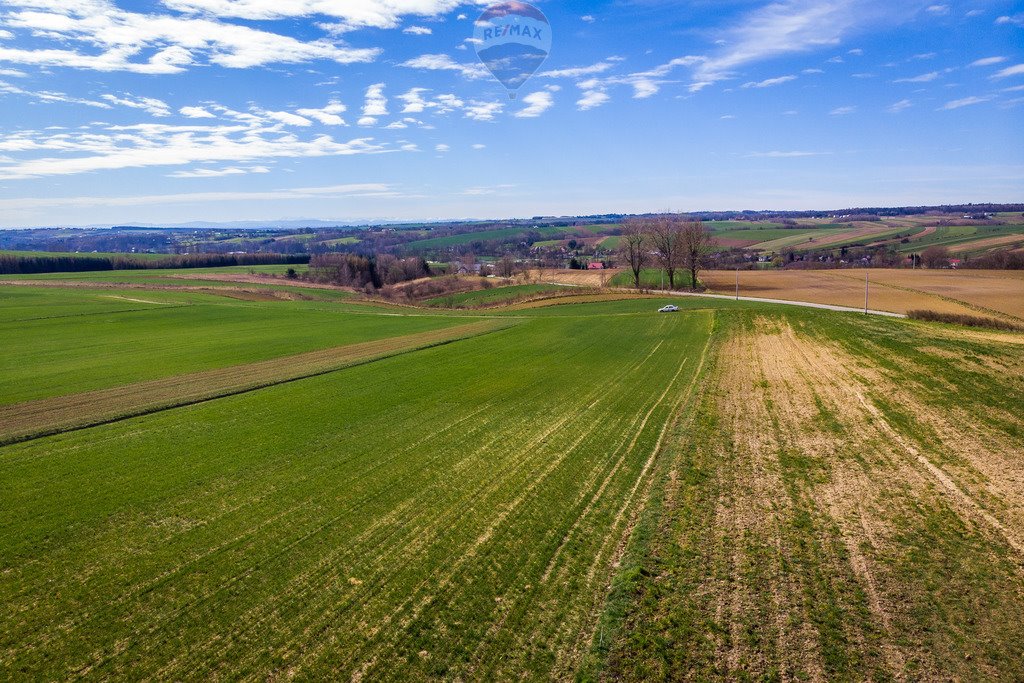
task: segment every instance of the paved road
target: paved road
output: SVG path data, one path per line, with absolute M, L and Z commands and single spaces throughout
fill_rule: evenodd
M 777 299 L 740 296 L 738 300 L 752 302 L 780 304 L 835 311 L 844 312 L 865 313 L 864 308 L 859 308 L 825 304 Z M 649 293 L 668 296 L 681 296 L 711 298 L 727 300 L 737 300 L 735 296 L 664 290 L 645 290 Z M 905 314 L 869 309 L 866 314 L 897 318 L 907 318 Z M 576 287 L 581 285 L 551 281 L 546 284 L 554 284 L 563 286 Z M 621 289 L 621 291 L 631 292 L 636 290 Z
M 776 299 L 739 296 L 738 300 L 743 301 L 789 305 L 820 309 L 844 312 L 853 312 L 864 313 L 865 309 L 852 307 Z M 653 290 L 656 294 L 674 296 L 686 296 L 712 298 L 727 300 L 737 300 L 736 296 L 661 290 Z M 892 312 L 868 309 L 868 314 L 899 318 L 906 318 L 906 315 Z

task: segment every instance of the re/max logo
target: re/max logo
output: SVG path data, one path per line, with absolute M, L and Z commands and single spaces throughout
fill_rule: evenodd
M 483 40 L 489 40 L 509 36 L 520 36 L 534 39 L 541 40 L 541 29 L 515 24 L 506 24 L 506 25 L 493 28 L 488 28 L 483 31 Z

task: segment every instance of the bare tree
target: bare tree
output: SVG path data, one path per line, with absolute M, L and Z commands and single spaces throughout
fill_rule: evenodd
M 630 218 L 625 222 L 618 247 L 619 254 L 626 260 L 633 275 L 634 283 L 637 289 L 641 288 L 640 276 L 643 268 L 649 260 L 648 247 L 648 227 L 645 220 Z
M 708 252 L 712 242 L 712 235 L 700 220 L 681 222 L 680 235 L 680 248 L 682 264 L 691 272 L 691 288 L 696 289 L 698 285 L 698 272 L 705 267 L 708 257 Z
M 498 274 L 504 278 L 510 278 L 516 274 L 517 268 L 516 262 L 513 256 L 509 254 L 504 254 L 498 262 Z
M 682 254 L 681 247 L 681 223 L 676 217 L 668 216 L 661 216 L 649 221 L 648 235 L 651 243 L 654 248 L 658 262 L 669 278 L 670 289 L 675 289 L 675 271 L 680 267 Z
M 949 252 L 947 248 L 940 246 L 932 246 L 924 249 L 920 256 L 921 260 L 927 268 L 932 269 L 944 268 L 948 266 Z

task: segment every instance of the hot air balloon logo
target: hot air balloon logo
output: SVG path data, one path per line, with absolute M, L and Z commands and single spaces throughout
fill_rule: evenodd
M 548 20 L 540 10 L 529 4 L 513 0 L 496 4 L 487 8 L 475 23 L 474 34 L 477 55 L 490 72 L 508 89 L 510 99 L 514 99 L 517 91 L 537 70 L 548 56 L 551 45 L 551 32 Z

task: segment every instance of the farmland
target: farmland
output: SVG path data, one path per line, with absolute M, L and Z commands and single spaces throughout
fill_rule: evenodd
M 865 275 L 871 280 L 870 305 L 873 309 L 904 313 L 915 309 L 967 314 L 973 313 L 1024 320 L 1024 276 L 1018 271 L 962 271 L 940 270 L 876 269 L 869 270 L 840 269 L 803 271 L 739 271 L 741 296 L 777 299 L 854 307 L 863 306 Z M 736 272 L 722 271 L 706 271 L 699 277 L 710 293 L 731 294 L 735 292 Z
M 333 298 L 310 288 L 302 300 L 237 298 L 243 275 L 208 271 L 209 289 L 168 273 L 17 278 L 0 292 L 0 520 L 0 678 L 483 680 L 548 679 L 648 680 L 1021 678 L 1024 674 L 1024 597 L 1019 588 L 1024 556 L 1024 417 L 1024 335 L 727 300 L 570 291 L 534 283 L 465 293 L 465 312 Z M 1014 317 L 1017 277 L 977 273 L 973 284 L 946 280 L 966 273 L 931 272 L 911 282 L 878 270 L 879 285 L 901 295 Z M 654 311 L 670 300 L 684 310 L 667 316 Z

